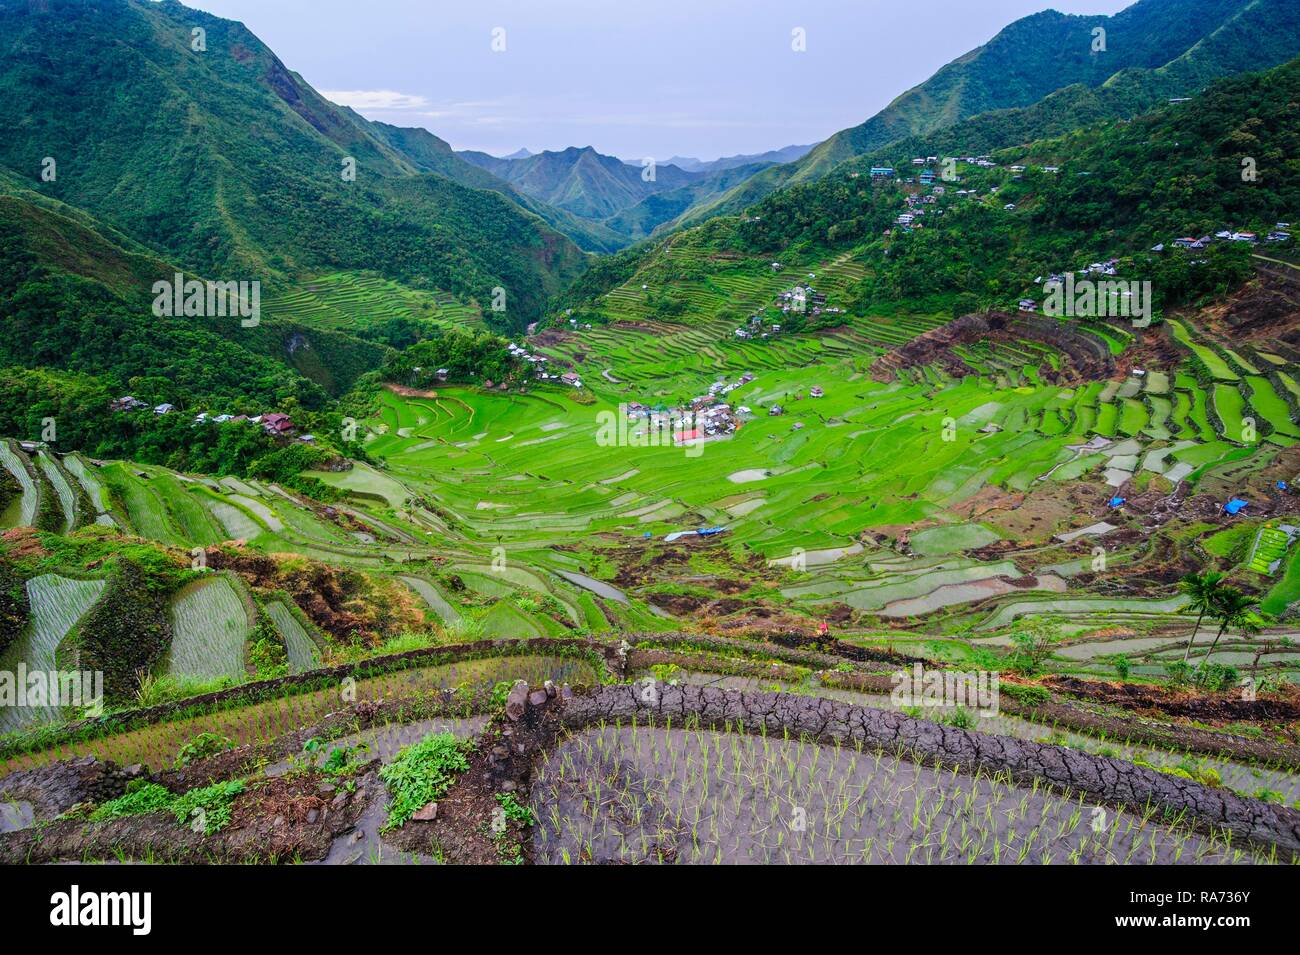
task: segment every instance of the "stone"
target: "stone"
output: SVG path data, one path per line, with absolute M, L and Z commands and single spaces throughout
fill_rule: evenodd
M 307 814 L 307 824 L 315 824 L 320 817 L 320 811 L 313 807 Z
M 528 697 L 528 688 L 526 683 L 519 681 L 514 684 L 507 697 L 506 706 L 506 715 L 511 721 L 516 721 L 522 717 L 525 711 Z
M 436 802 L 430 802 L 413 814 L 412 819 L 416 821 L 429 822 L 436 820 L 438 810 L 438 806 Z
M 529 694 L 528 701 L 532 706 L 539 706 L 547 702 L 549 698 L 545 690 L 537 690 Z

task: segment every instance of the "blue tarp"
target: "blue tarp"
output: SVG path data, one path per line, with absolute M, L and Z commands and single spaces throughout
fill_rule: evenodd
M 1248 505 L 1248 501 L 1236 498 L 1232 498 L 1228 503 L 1224 505 L 1224 510 L 1228 513 L 1232 515 L 1239 513 L 1242 509 Z
M 1278 480 L 1277 484 L 1277 488 L 1281 490 L 1287 490 L 1288 488 L 1287 482 Z
M 670 533 L 663 538 L 665 542 L 671 543 L 683 537 L 690 536 L 710 536 L 724 532 L 727 528 L 719 526 L 712 527 L 695 530 L 691 530 L 679 531 Z
M 1126 503 L 1126 499 L 1118 496 L 1111 498 L 1108 505 L 1112 508 L 1117 508 Z

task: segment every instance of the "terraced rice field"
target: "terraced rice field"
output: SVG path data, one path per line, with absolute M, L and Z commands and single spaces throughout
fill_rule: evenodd
M 21 491 L 16 505 L 5 516 L 6 526 L 34 525 L 39 504 L 39 492 L 35 483 L 21 459 L 8 442 L 0 440 L 0 463 L 20 485 Z
M 31 618 L 27 628 L 0 658 L 0 672 L 16 673 L 20 664 L 30 672 L 51 673 L 59 669 L 59 647 L 78 622 L 100 597 L 106 584 L 101 580 L 77 580 L 54 575 L 44 575 L 28 580 L 26 589 L 31 608 Z M 43 722 L 58 716 L 58 711 L 51 707 L 0 706 L 0 732 L 8 731 L 36 722 Z M 68 660 L 66 669 L 75 669 L 75 661 Z
M 1121 812 L 1098 813 L 1085 801 L 1047 788 L 1020 789 L 1001 777 L 956 775 L 882 752 L 828 747 L 799 740 L 699 731 L 613 725 L 581 733 L 560 743 L 535 773 L 531 806 L 538 819 L 533 842 L 540 861 L 555 864 L 650 862 L 678 864 L 847 864 L 851 863 L 948 864 L 1160 864 L 1252 861 L 1250 855 L 1195 834 Z
M 88 753 L 126 765 L 138 762 L 154 770 L 172 767 L 180 747 L 202 732 L 228 737 L 240 745 L 265 741 L 310 725 L 340 708 L 341 698 L 338 686 L 293 696 L 281 697 L 256 704 L 163 723 L 90 741 L 70 743 L 58 748 L 16 757 L 0 764 L 0 774 Z M 499 683 L 523 679 L 535 686 L 550 680 L 557 684 L 593 685 L 597 677 L 589 663 L 570 657 L 526 655 L 477 660 L 401 671 L 356 680 L 355 701 L 417 699 L 432 691 L 458 688 L 489 689 Z
M 264 309 L 268 315 L 314 327 L 348 331 L 362 331 L 396 318 L 448 325 L 467 326 L 482 320 L 477 307 L 460 303 L 447 293 L 419 291 L 372 273 L 340 272 L 324 274 L 294 285 L 292 290 L 275 289 L 268 296 Z
M 250 630 L 246 605 L 229 580 L 223 577 L 215 577 L 187 586 L 174 600 L 171 613 L 174 636 L 166 667 L 169 676 L 214 680 L 224 677 L 237 680 L 245 676 L 244 649 Z
M 299 673 L 314 669 L 320 665 L 321 661 L 319 649 L 304 626 L 290 608 L 280 601 L 270 601 L 264 607 L 284 642 L 290 673 Z

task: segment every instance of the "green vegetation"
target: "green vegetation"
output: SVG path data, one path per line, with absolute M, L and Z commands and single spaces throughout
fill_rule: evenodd
M 386 829 L 401 827 L 422 807 L 441 798 L 447 791 L 458 774 L 466 770 L 469 766 L 467 754 L 472 745 L 449 733 L 431 734 L 421 741 L 402 750 L 394 760 L 381 768 L 380 776 L 388 788 L 390 796 Z

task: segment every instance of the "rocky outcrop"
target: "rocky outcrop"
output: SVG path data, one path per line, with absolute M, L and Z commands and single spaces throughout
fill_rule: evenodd
M 1042 343 L 1055 349 L 1063 357 L 1059 369 L 1045 367 L 1040 370 L 1045 379 L 1060 384 L 1108 378 L 1116 372 L 1115 361 L 1104 341 L 1081 330 L 1070 321 L 1023 314 L 989 312 L 969 314 L 923 333 L 882 356 L 872 365 L 871 374 L 876 381 L 892 382 L 903 369 L 928 365 L 937 366 L 952 377 L 963 377 L 979 373 L 952 351 L 955 347 L 979 342 L 1012 344 L 1024 340 Z
M 122 767 L 111 761 L 100 761 L 90 755 L 11 773 L 0 779 L 0 799 L 28 801 L 34 806 L 36 820 L 53 818 L 79 804 L 97 804 L 123 796 L 129 782 L 149 775 L 140 765 Z

